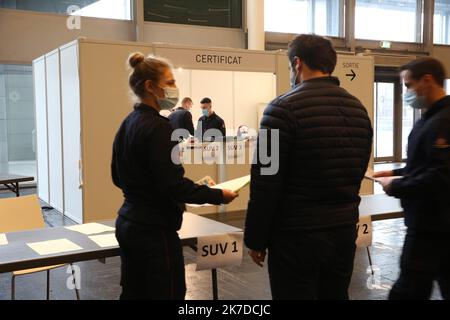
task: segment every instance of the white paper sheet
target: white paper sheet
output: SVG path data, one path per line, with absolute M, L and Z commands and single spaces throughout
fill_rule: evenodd
M 89 235 L 89 239 L 96 243 L 99 246 L 103 248 L 106 247 L 110 247 L 117 246 L 119 245 L 117 241 L 114 233 L 110 234 L 100 235 L 90 236 Z
M 379 182 L 379 178 L 374 178 L 373 175 L 374 175 L 374 171 L 372 169 L 368 168 L 364 176 L 364 178 L 371 180 L 375 182 Z M 390 178 L 395 179 L 404 178 L 401 176 L 393 176 Z
M 197 208 L 210 206 L 214 206 L 215 205 L 207 203 L 203 204 L 189 204 L 187 203 L 186 205 L 192 208 Z
M 368 168 L 364 176 L 364 178 L 374 181 L 375 181 L 374 177 L 373 179 L 374 171 L 370 168 Z
M 246 176 L 231 180 L 218 184 L 210 186 L 210 188 L 217 189 L 227 189 L 235 192 L 239 192 L 239 191 L 250 183 L 251 177 L 252 176 L 248 175 Z M 185 204 L 188 206 L 194 208 L 210 206 L 214 206 L 211 204 L 205 203 L 207 204 Z M 208 179 L 208 175 L 197 182 L 198 183 L 204 182 Z M 207 183 L 203 183 L 201 184 L 205 184 Z
M 115 230 L 115 228 L 101 224 L 97 223 L 86 223 L 88 224 L 74 225 L 76 226 L 65 227 L 66 229 L 84 234 L 85 235 L 90 235 L 97 234 L 105 232 L 110 232 Z
M 0 234 L 0 245 L 7 245 L 8 243 L 8 241 L 5 234 Z
M 58 240 L 44 241 L 43 242 L 27 243 L 30 248 L 40 255 L 44 255 L 55 254 L 73 251 L 82 250 L 82 248 L 71 241 L 67 239 L 56 239 Z

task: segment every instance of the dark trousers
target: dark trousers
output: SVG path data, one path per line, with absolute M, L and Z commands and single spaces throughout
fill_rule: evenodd
M 120 245 L 121 257 L 121 283 L 122 289 L 121 300 L 140 299 L 158 299 L 167 300 L 171 299 L 180 300 L 184 299 L 186 291 L 185 278 L 184 260 L 182 248 L 177 232 L 165 230 L 158 226 L 153 227 L 145 226 L 131 222 L 119 216 L 116 222 L 116 237 Z
M 405 240 L 400 263 L 401 272 L 389 295 L 389 300 L 422 300 L 429 299 L 432 293 L 433 281 L 437 280 L 439 285 L 442 296 L 445 300 L 450 300 L 450 233 L 436 233 L 408 230 Z
M 308 232 L 303 231 L 275 236 L 269 248 L 268 264 L 272 296 L 274 300 L 282 299 L 315 300 L 348 300 L 348 290 L 353 270 L 353 265 L 356 247 L 355 242 L 357 234 L 355 225 L 332 229 Z

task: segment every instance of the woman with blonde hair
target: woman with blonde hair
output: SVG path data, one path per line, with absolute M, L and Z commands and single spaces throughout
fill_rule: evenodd
M 177 141 L 172 141 L 172 129 L 167 118 L 160 116 L 159 111 L 172 109 L 178 101 L 179 92 L 169 63 L 160 58 L 146 57 L 140 53 L 134 53 L 129 58 L 129 64 L 132 70 L 129 80 L 130 87 L 140 102 L 134 105 L 134 109 L 122 123 L 116 135 L 113 146 L 112 173 L 114 184 L 122 190 L 124 195 L 124 202 L 118 213 L 116 224 L 116 235 L 121 251 L 121 280 L 122 290 L 121 299 L 184 299 L 186 290 L 183 252 L 180 240 L 177 232 L 182 224 L 182 215 L 185 209 L 184 203 L 204 203 L 219 204 L 231 202 L 238 194 L 228 190 L 220 190 L 198 185 L 184 177 L 184 168 L 173 157 L 176 153 Z

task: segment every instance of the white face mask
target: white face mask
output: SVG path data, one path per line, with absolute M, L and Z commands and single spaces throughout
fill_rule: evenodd
M 174 108 L 178 102 L 179 100 L 179 89 L 176 87 L 166 87 L 161 89 L 165 90 L 164 91 L 164 98 L 161 98 L 157 97 L 157 101 L 162 111 L 163 110 L 170 110 Z
M 405 104 L 410 106 L 415 109 L 421 109 L 426 108 L 426 98 L 423 96 L 418 96 L 415 91 L 411 90 L 408 90 L 404 95 L 403 99 L 404 103 Z

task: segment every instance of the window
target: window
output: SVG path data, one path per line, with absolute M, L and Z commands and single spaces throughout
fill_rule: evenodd
M 422 0 L 356 0 L 355 17 L 355 37 L 359 39 L 380 40 L 386 40 L 406 42 L 422 42 Z
M 434 24 L 434 44 L 450 44 L 450 0 L 435 0 Z
M 147 21 L 181 24 L 233 28 L 242 28 L 242 0 L 152 0 L 144 0 L 144 20 Z
M 394 83 L 375 82 L 374 96 L 375 106 L 375 123 L 374 127 L 375 137 L 375 158 L 379 159 L 382 158 L 394 158 L 394 99 Z
M 265 31 L 285 33 L 293 33 L 297 34 L 304 33 L 313 33 L 323 35 L 340 37 L 344 36 L 343 22 L 344 0 L 265 0 Z
M 450 79 L 446 79 L 448 80 L 445 80 L 445 86 L 447 94 L 450 95 Z
M 33 0 L 0 0 L 0 8 L 14 9 L 56 13 L 63 14 L 71 14 L 92 17 L 116 19 L 131 20 L 131 0 L 61 0 L 41 0 L 37 1 Z
M 36 176 L 34 136 L 35 129 L 32 67 L 28 65 L 0 65 L 0 172 L 6 172 L 17 174 Z

